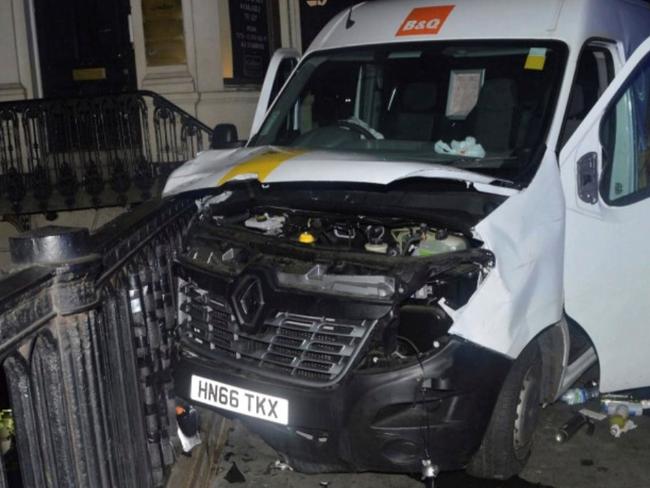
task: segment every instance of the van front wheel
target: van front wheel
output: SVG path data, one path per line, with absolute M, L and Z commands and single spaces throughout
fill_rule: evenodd
M 514 363 L 504 383 L 494 408 L 491 419 L 481 445 L 467 467 L 467 472 L 473 476 L 492 479 L 507 479 L 520 473 L 529 457 L 531 450 L 534 432 L 537 424 L 541 407 L 541 379 L 542 367 L 539 347 L 535 342 L 527 346 Z

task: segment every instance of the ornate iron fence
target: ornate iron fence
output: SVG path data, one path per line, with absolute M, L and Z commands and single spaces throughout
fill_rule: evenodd
M 114 220 L 92 235 L 85 229 L 51 227 L 33 230 L 11 241 L 12 259 L 24 268 L 0 281 L 0 360 L 6 375 L 16 427 L 16 442 L 22 483 L 26 487 L 162 487 L 169 466 L 175 461 L 171 439 L 175 435 L 174 394 L 170 370 L 174 355 L 175 293 L 171 270 L 172 254 L 181 246 L 184 230 L 195 211 L 193 202 L 180 199 L 148 202 Z M 0 487 L 7 486 L 4 467 L 0 464 Z
M 159 193 L 167 175 L 179 164 L 192 158 L 198 151 L 209 148 L 211 129 L 160 95 L 146 91 L 139 92 L 93 97 L 57 99 L 38 99 L 0 103 L 0 213 L 4 215 L 19 213 L 23 214 L 118 205 L 143 201 Z

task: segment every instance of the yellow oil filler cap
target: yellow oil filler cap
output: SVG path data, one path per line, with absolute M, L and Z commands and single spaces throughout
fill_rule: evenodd
M 308 232 L 304 232 L 300 234 L 298 239 L 300 243 L 305 244 L 312 244 L 316 242 L 316 238 L 312 233 Z

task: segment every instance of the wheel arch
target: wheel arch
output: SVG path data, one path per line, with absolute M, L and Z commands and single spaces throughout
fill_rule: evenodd
M 598 360 L 596 349 L 592 340 L 587 331 L 571 318 L 564 313 L 560 321 L 546 328 L 530 341 L 537 343 L 540 349 L 542 364 L 542 401 L 547 404 L 555 401 L 584 373 Z M 572 341 L 584 342 L 583 349 L 573 359 L 571 355 Z
M 565 316 L 558 322 L 548 327 L 539 333 L 531 342 L 536 342 L 540 350 L 540 354 L 542 363 L 541 396 L 542 402 L 546 404 L 554 402 L 559 397 L 566 367 L 568 362 L 570 346 L 570 333 Z

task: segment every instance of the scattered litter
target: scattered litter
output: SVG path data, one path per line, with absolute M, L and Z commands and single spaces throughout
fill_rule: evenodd
M 581 413 L 577 413 L 565 424 L 558 430 L 555 436 L 555 440 L 559 443 L 563 443 L 566 442 L 574 436 L 583 426 L 587 425 L 587 435 L 593 435 L 595 427 L 590 417 Z
M 236 462 L 233 462 L 231 466 L 224 479 L 230 483 L 242 483 L 246 482 L 246 478 L 236 465 Z
M 201 440 L 199 430 L 199 415 L 197 410 L 191 406 L 187 408 L 180 406 L 176 406 L 176 416 L 178 427 L 177 433 L 181 443 L 182 448 L 185 453 L 188 453 L 197 445 L 201 444 Z
M 573 388 L 564 393 L 561 397 L 562 401 L 570 405 L 577 405 L 582 404 L 592 399 L 600 397 L 600 406 L 602 413 L 584 408 L 566 424 L 559 429 L 554 438 L 559 442 L 565 442 L 573 436 L 586 423 L 589 427 L 588 434 L 592 434 L 595 426 L 592 421 L 602 421 L 609 416 L 610 434 L 618 439 L 622 434 L 637 428 L 637 424 L 629 418 L 644 415 L 644 410 L 650 409 L 650 400 L 641 400 L 626 394 L 614 394 L 600 395 L 598 386 L 594 381 L 590 386 L 579 388 Z
M 610 432 L 615 438 L 619 438 L 623 434 L 638 427 L 629 417 L 631 413 L 627 405 L 623 403 L 619 403 L 618 405 L 614 406 L 609 419 L 610 423 Z
M 329 482 L 327 481 L 321 481 L 319 484 L 319 486 L 324 488 L 329 487 Z
M 623 421 L 619 417 L 615 416 L 610 418 L 610 433 L 616 438 L 620 438 L 621 434 L 626 433 L 639 427 L 633 421 L 628 419 Z M 621 423 L 623 424 L 621 427 Z
M 615 415 L 617 411 L 621 406 L 627 409 L 628 416 L 639 416 L 643 415 L 645 409 L 650 408 L 650 406 L 644 406 L 643 401 L 636 401 L 619 399 L 603 398 L 601 402 L 602 411 L 610 415 Z
M 602 395 L 602 400 L 604 403 L 615 402 L 625 402 L 627 401 L 641 404 L 644 409 L 650 409 L 650 399 L 639 399 L 639 398 L 629 394 L 610 394 Z
M 599 390 L 597 386 L 593 386 L 588 388 L 573 388 L 565 392 L 561 397 L 562 401 L 570 405 L 576 405 L 584 403 L 591 399 L 596 398 L 600 395 Z
M 290 465 L 279 460 L 277 460 L 269 466 L 270 471 L 271 470 L 287 471 L 293 471 L 293 469 Z
M 584 408 L 580 410 L 579 409 L 579 413 L 591 419 L 599 422 L 607 418 L 607 414 L 598 412 L 588 409 Z

